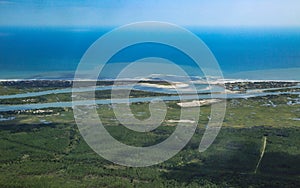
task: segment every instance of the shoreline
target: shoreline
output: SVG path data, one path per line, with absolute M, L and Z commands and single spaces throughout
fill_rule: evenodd
M 212 85 L 229 83 L 248 82 L 252 82 L 250 83 L 257 82 L 296 82 L 300 83 L 300 80 L 287 80 L 277 79 L 279 80 L 273 79 L 259 79 L 255 80 L 249 79 L 219 79 L 221 80 L 209 81 L 210 82 L 200 80 L 198 81 L 191 81 L 192 83 L 197 84 L 214 84 Z M 0 83 L 5 82 L 19 82 L 38 81 L 51 81 L 74 82 L 74 79 L 0 79 Z M 97 82 L 111 82 L 115 81 L 120 82 L 134 82 L 141 81 L 146 83 L 151 82 L 164 82 L 164 80 L 159 81 L 159 80 L 139 79 L 121 79 L 123 80 L 117 79 L 104 79 L 100 80 L 97 80 Z M 88 79 L 83 79 L 81 80 L 76 80 L 79 81 L 92 81 L 94 82 L 96 80 Z M 178 81 L 174 81 L 174 84 L 178 84 L 179 83 Z

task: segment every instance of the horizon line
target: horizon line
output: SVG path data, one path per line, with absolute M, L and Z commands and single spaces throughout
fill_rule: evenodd
M 204 28 L 224 29 L 228 28 L 229 29 L 233 28 L 246 29 L 300 29 L 300 25 L 289 25 L 291 26 L 285 25 L 281 25 L 283 26 L 277 25 L 186 25 L 174 24 L 180 26 L 180 27 L 197 29 Z M 121 27 L 125 25 L 132 24 L 130 23 L 126 24 L 122 24 L 118 25 L 119 24 L 111 25 L 0 25 L 0 28 L 81 28 L 86 28 L 84 29 L 93 28 L 116 28 Z M 134 23 L 138 23 L 136 22 L 131 22 Z

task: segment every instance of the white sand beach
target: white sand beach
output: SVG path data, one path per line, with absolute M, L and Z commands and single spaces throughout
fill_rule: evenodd
M 190 102 L 181 102 L 176 104 L 179 105 L 181 107 L 197 107 L 211 104 L 223 101 L 219 99 L 207 99 L 203 100 L 194 100 Z
M 191 120 L 168 120 L 165 122 L 172 123 L 195 123 L 195 121 Z

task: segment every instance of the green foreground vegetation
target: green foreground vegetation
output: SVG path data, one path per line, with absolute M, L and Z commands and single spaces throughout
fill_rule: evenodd
M 223 126 L 215 141 L 206 152 L 199 153 L 198 149 L 210 111 L 210 106 L 202 106 L 198 128 L 188 145 L 174 157 L 165 162 L 151 167 L 137 168 L 125 167 L 114 164 L 97 155 L 85 142 L 78 131 L 71 108 L 53 108 L 42 111 L 0 112 L 1 116 L 5 118 L 12 117 L 16 118 L 6 121 L 0 121 L 0 187 L 153 187 L 300 187 L 300 108 L 299 104 L 291 105 L 286 104 L 300 96 L 294 95 L 280 95 L 247 99 L 228 99 L 227 110 Z M 168 110 L 166 120 L 160 127 L 153 131 L 146 133 L 138 133 L 130 130 L 119 124 L 114 115 L 111 105 L 98 105 L 98 113 L 103 123 L 112 136 L 124 143 L 136 146 L 149 146 L 160 142 L 168 137 L 176 129 L 176 124 L 166 121 L 179 119 L 180 107 L 174 102 L 167 102 Z M 148 103 L 133 103 L 130 108 L 137 118 L 142 119 L 149 117 Z M 256 173 L 255 169 L 260 157 L 264 138 L 266 138 L 266 146 L 264 154 Z

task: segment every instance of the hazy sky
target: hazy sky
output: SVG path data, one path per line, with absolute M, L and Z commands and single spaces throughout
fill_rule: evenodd
M 0 26 L 16 25 L 73 26 L 111 26 L 127 24 L 132 22 L 153 20 L 154 21 L 164 21 L 185 26 L 275 26 L 300 27 L 300 0 L 202 0 L 186 1 L 172 0 L 154 0 L 150 1 L 136 0 L 102 0 L 97 2 L 92 0 L 86 1 L 81 0 L 77 1 L 56 0 L 52 1 L 32 1 L 28 0 L 20 1 L 0 1 Z

